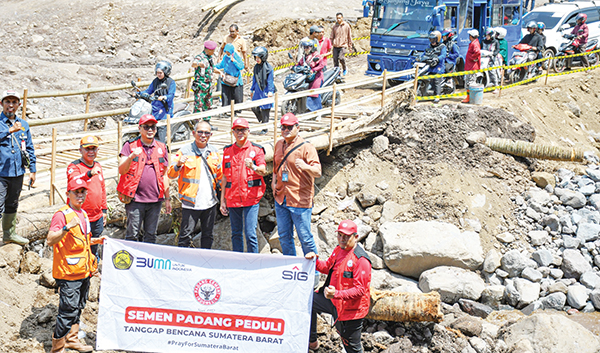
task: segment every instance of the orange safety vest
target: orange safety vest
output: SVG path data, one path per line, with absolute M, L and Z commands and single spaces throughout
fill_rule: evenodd
M 68 280 L 78 280 L 90 277 L 93 273 L 97 271 L 97 261 L 96 256 L 92 254 L 90 247 L 91 229 L 88 216 L 86 212 L 82 210 L 85 217 L 86 223 L 87 234 L 83 234 L 81 225 L 71 228 L 68 232 L 58 243 L 53 245 L 53 265 L 52 274 L 55 279 Z M 63 213 L 67 224 L 75 217 L 78 217 L 77 213 L 67 205 L 56 211 Z
M 117 189 L 117 191 L 127 196 L 132 198 L 134 197 L 146 163 L 147 157 L 147 153 L 142 153 L 134 158 L 127 173 L 121 175 Z M 159 141 L 155 140 L 156 146 L 152 150 L 151 160 L 154 167 L 159 188 L 159 198 L 163 198 L 165 189 L 163 177 L 166 167 L 164 166 L 165 160 L 162 151 L 166 150 L 165 145 Z M 129 144 L 132 152 L 136 147 L 142 147 L 142 143 L 139 137 Z
M 241 149 L 232 144 L 225 147 L 223 154 L 223 175 L 226 179 L 225 196 L 227 207 L 243 207 L 252 206 L 258 203 L 264 194 L 266 187 L 263 177 L 258 174 L 252 169 L 245 166 L 245 158 L 250 158 L 256 161 L 256 156 L 259 151 L 264 154 L 264 150 L 262 146 L 249 142 L 247 142 Z M 238 153 L 234 155 L 234 148 L 238 149 Z

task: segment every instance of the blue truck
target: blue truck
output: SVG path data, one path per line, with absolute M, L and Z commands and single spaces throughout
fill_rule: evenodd
M 464 67 L 464 59 L 469 45 L 468 30 L 477 29 L 481 33 L 488 27 L 504 27 L 507 31 L 506 39 L 508 43 L 509 59 L 512 52 L 512 45 L 517 44 L 521 38 L 521 21 L 523 14 L 522 0 L 373 0 L 372 5 L 372 17 L 370 41 L 371 51 L 368 57 L 368 66 L 366 74 L 377 76 L 382 74 L 384 70 L 391 71 L 400 71 L 412 68 L 416 58 L 424 52 L 429 45 L 428 34 L 434 30 L 453 29 L 456 34 L 456 42 L 460 49 L 461 58 L 457 64 L 457 71 L 462 71 Z M 409 78 L 399 78 L 404 80 Z

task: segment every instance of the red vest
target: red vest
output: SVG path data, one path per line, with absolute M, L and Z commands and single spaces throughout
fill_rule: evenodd
M 259 145 L 247 141 L 241 149 L 232 144 L 225 147 L 223 154 L 223 175 L 226 179 L 225 196 L 226 202 L 228 207 L 243 207 L 252 206 L 258 203 L 264 194 L 266 187 L 263 177 L 258 174 L 252 169 L 245 166 L 244 158 L 250 158 L 255 161 L 257 154 L 262 153 L 264 156 L 264 149 Z
M 129 197 L 134 197 L 146 163 L 147 158 L 147 154 L 144 152 L 134 158 L 127 173 L 121 175 L 117 189 L 118 192 L 120 192 Z M 164 157 L 162 153 L 159 154 L 158 150 L 166 150 L 165 144 L 155 140 L 156 145 L 152 150 L 151 161 L 154 167 L 159 188 L 159 198 L 164 198 L 164 189 L 165 189 L 163 177 L 165 169 L 164 163 L 165 163 Z M 142 148 L 142 143 L 139 137 L 132 142 L 130 142 L 130 147 L 131 151 L 138 147 Z

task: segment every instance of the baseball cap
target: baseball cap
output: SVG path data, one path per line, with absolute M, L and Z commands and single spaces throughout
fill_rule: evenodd
M 340 223 L 337 230 L 337 231 L 347 235 L 351 235 L 357 233 L 357 226 L 353 221 L 349 220 L 345 220 L 341 222 Z
M 87 182 L 83 180 L 80 178 L 73 178 L 68 182 L 67 191 L 71 191 L 76 190 L 81 188 L 85 188 L 87 191 L 88 187 Z
M 97 137 L 90 135 L 83 137 L 80 141 L 80 146 L 85 148 L 86 147 L 94 146 L 97 147 L 99 146 L 99 142 Z
M 234 129 L 237 127 L 249 128 L 249 124 L 247 120 L 243 118 L 239 118 L 235 120 L 234 120 L 233 124 L 232 129 Z
M 145 114 L 140 118 L 139 125 L 143 125 L 148 123 L 152 123 L 157 124 L 157 121 L 153 115 L 149 114 Z
M 309 32 L 311 34 L 316 32 L 317 33 L 323 32 L 323 29 L 315 25 L 314 25 L 310 27 Z
M 14 97 L 20 100 L 20 97 L 18 93 L 14 90 L 7 90 L 3 92 L 1 101 L 8 97 Z
M 479 37 L 479 31 L 476 29 L 472 29 L 467 32 L 468 34 L 469 35 L 473 37 Z
M 298 124 L 298 118 L 292 113 L 285 113 L 287 114 L 283 115 L 280 121 L 281 125 L 286 125 L 290 126 L 293 125 Z

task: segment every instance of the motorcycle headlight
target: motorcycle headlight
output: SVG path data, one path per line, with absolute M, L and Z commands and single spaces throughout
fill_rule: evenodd
M 375 68 L 377 71 L 381 71 L 381 66 L 378 62 L 376 65 L 375 63 Z
M 131 109 L 131 113 L 130 111 L 131 116 L 137 116 L 139 115 L 141 110 L 139 105 L 134 105 Z

